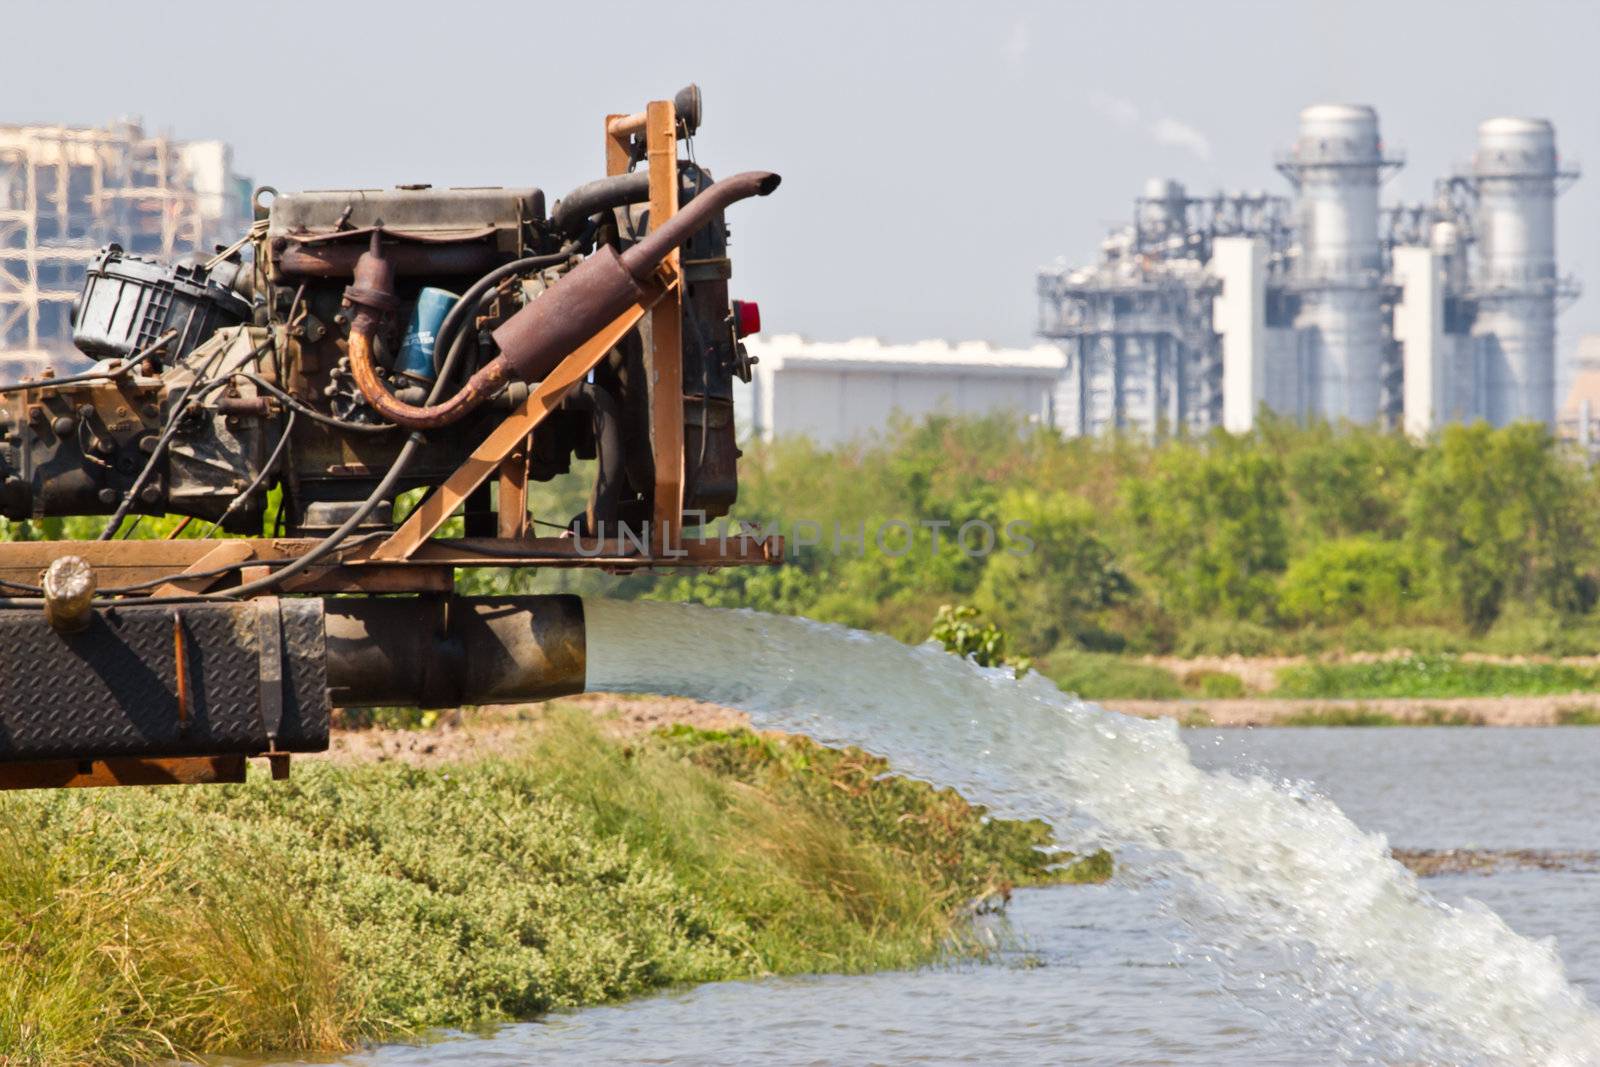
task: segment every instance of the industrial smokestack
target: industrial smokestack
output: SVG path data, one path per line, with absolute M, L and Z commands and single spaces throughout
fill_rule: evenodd
M 1385 165 L 1376 112 L 1366 105 L 1325 104 L 1308 107 L 1299 114 L 1299 134 L 1291 154 L 1278 167 L 1297 186 L 1301 245 L 1298 273 L 1302 289 L 1302 308 L 1296 326 L 1304 330 L 1303 354 L 1309 391 L 1308 414 L 1334 421 L 1374 422 L 1380 414 L 1382 345 L 1380 314 L 1380 253 L 1378 235 L 1378 185 Z
M 1558 289 L 1555 254 L 1555 200 L 1560 173 L 1552 124 L 1544 119 L 1494 118 L 1480 124 L 1472 175 L 1478 194 L 1477 236 L 1481 250 L 1473 283 L 1480 306 L 1472 333 L 1481 339 L 1486 384 L 1485 415 L 1491 424 L 1498 426 L 1525 419 L 1553 425 L 1555 408 L 1555 320 Z

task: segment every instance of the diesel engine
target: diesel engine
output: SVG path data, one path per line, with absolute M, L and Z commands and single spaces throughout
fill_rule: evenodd
M 776 175 L 754 174 L 717 182 L 704 166 L 674 157 L 679 208 L 667 226 L 652 228 L 643 135 L 626 142 L 628 169 L 578 187 L 550 204 L 541 188 L 398 188 L 255 193 L 255 224 L 234 246 L 176 263 L 148 262 L 110 244 L 92 264 L 73 316 L 73 341 L 97 363 L 86 373 L 27 381 L 0 388 L 0 513 L 14 519 L 72 515 L 108 515 L 108 533 L 129 514 L 192 516 L 233 532 L 261 531 L 268 488 L 281 483 L 280 535 L 319 537 L 355 519 L 359 527 L 387 527 L 398 494 L 443 480 L 569 351 L 627 306 L 673 247 L 681 249 L 682 513 L 709 519 L 726 513 L 737 493 L 732 381 L 750 375 L 740 338 L 760 325 L 755 306 L 729 300 L 727 203 L 775 187 Z M 654 509 L 652 318 L 645 316 L 538 424 L 527 446 L 527 478 L 545 481 L 569 470 L 574 458 L 599 461 L 587 509 L 557 522 L 577 534 L 647 521 Z M 468 536 L 493 533 L 487 484 L 464 502 Z M 678 136 L 691 136 L 700 122 L 698 89 L 677 97 Z

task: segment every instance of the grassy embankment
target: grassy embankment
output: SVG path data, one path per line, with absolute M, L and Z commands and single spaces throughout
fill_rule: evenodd
M 1251 692 L 1241 676 L 1213 666 L 1186 672 L 1130 657 L 1099 653 L 1072 653 L 1047 657 L 1037 665 L 1065 690 L 1098 700 L 1228 699 L 1248 696 L 1303 700 L 1413 700 L 1488 697 L 1556 696 L 1600 693 L 1600 667 L 1558 662 L 1494 662 L 1449 655 L 1408 655 L 1364 661 L 1307 661 L 1278 668 L 1271 688 Z M 1372 716 L 1354 713 L 1348 724 L 1335 715 L 1325 724 L 1382 725 Z
M 0 800 L 0 965 L 9 975 L 0 996 L 0 1061 L 11 1065 L 122 1062 L 204 1051 L 341 1048 L 353 1042 L 607 1001 L 686 983 L 770 974 L 903 967 L 984 949 L 969 923 L 975 905 L 1018 884 L 1105 878 L 1108 856 L 1051 867 L 1044 825 L 991 820 L 952 793 L 884 775 L 883 761 L 806 742 L 683 729 L 621 741 L 604 735 L 585 713 L 559 711 L 517 751 L 426 772 L 392 764 L 305 764 L 289 782 L 220 787 L 14 795 Z

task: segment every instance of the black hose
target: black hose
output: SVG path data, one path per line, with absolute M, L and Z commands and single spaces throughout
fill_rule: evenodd
M 551 223 L 559 233 L 576 233 L 585 221 L 596 214 L 630 204 L 649 200 L 649 171 L 640 170 L 587 182 L 575 188 L 557 202 L 551 216 Z
M 474 282 L 449 310 L 436 333 L 435 349 L 433 354 L 435 370 L 438 380 L 445 380 L 442 364 L 447 355 L 452 355 L 456 335 L 470 315 L 475 315 L 478 303 L 502 280 L 514 274 L 557 266 L 571 258 L 572 250 L 525 257 L 502 265 L 490 271 Z
M 293 412 L 342 431 L 349 431 L 361 433 L 386 433 L 398 428 L 394 423 L 370 424 L 354 423 L 319 412 L 258 375 L 243 371 L 235 371 L 232 376 L 244 378 L 260 389 L 275 397 Z

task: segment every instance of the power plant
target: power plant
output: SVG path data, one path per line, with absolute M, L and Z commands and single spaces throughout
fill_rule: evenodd
M 1153 180 L 1135 201 L 1132 221 L 1107 237 L 1097 263 L 1084 267 L 1053 266 L 1039 273 L 1040 335 L 1062 346 L 1067 366 L 1054 400 L 1054 423 L 1069 435 L 1128 430 L 1156 435 L 1221 427 L 1247 431 L 1262 407 L 1290 417 L 1394 425 L 1422 435 L 1444 422 L 1483 419 L 1497 426 L 1524 419 L 1555 425 L 1555 318 L 1579 287 L 1557 273 L 1554 200 L 1578 174 L 1558 159 L 1553 126 L 1543 119 L 1497 118 L 1481 123 L 1471 167 L 1437 181 L 1430 203 L 1380 205 L 1379 186 L 1403 161 L 1384 147 L 1375 110 L 1365 105 L 1321 104 L 1300 112 L 1298 137 L 1276 164 L 1293 195 L 1235 192 L 1196 198 L 1174 180 Z

